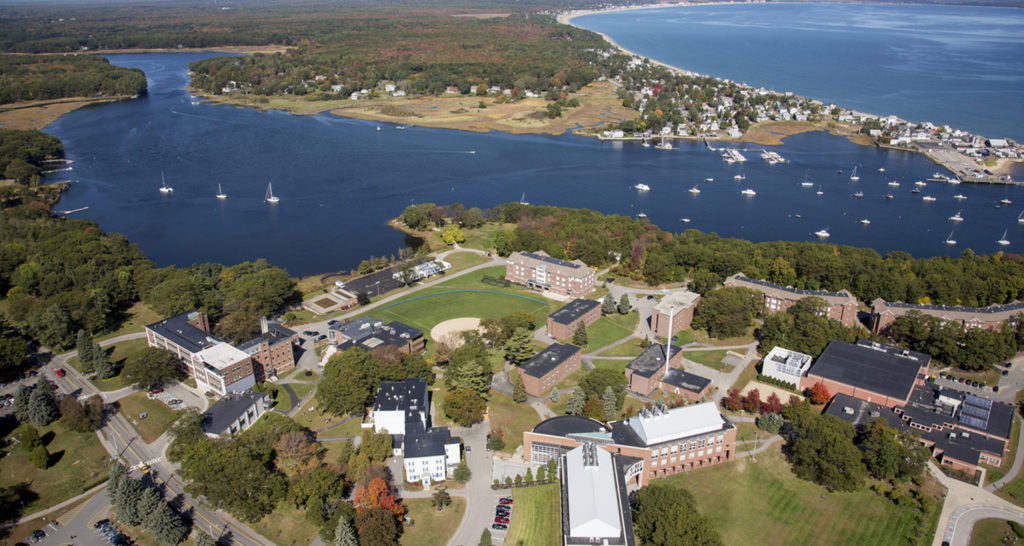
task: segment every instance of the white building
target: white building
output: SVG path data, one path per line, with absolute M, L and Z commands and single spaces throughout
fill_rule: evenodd
M 461 439 L 450 435 L 449 429 L 445 427 L 437 427 L 424 430 L 411 431 L 405 437 L 403 443 L 403 449 L 405 476 L 406 481 L 413 483 L 419 482 L 428 485 L 433 482 L 443 481 L 450 476 L 454 469 L 461 461 Z
M 800 380 L 808 371 L 812 363 L 812 358 L 808 355 L 776 346 L 764 358 L 762 362 L 762 375 L 790 384 L 795 388 L 799 388 Z
M 412 378 L 402 381 L 386 381 L 381 383 L 371 415 L 371 423 L 374 431 L 378 433 L 386 431 L 393 436 L 405 436 L 407 432 L 407 426 L 416 423 L 424 429 L 429 428 L 429 420 L 430 406 L 429 393 L 427 384 L 419 378 Z
M 209 407 L 206 413 L 207 418 L 202 427 L 208 436 L 214 437 L 234 435 L 249 428 L 254 422 L 270 408 L 271 402 L 268 394 L 251 391 L 228 394 Z
M 631 516 L 624 481 L 618 470 L 615 460 L 618 456 L 598 447 L 593 442 L 586 442 L 563 455 L 560 467 L 561 495 L 563 510 L 563 540 L 563 544 L 597 544 L 630 546 L 634 544 Z

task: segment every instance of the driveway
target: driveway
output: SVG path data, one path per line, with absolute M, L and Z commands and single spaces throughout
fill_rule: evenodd
M 470 447 L 470 452 L 464 454 L 472 475 L 464 490 L 452 490 L 452 494 L 460 493 L 467 498 L 467 507 L 462 521 L 448 545 L 473 546 L 479 544 L 480 535 L 485 528 L 489 528 L 493 520 L 494 504 L 501 495 L 491 489 L 492 455 L 486 448 L 486 438 L 490 422 L 485 421 L 468 428 L 453 428 L 451 434 L 461 436 L 464 446 Z

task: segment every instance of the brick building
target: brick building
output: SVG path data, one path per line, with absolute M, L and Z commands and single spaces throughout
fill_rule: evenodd
M 956 323 L 966 328 L 981 328 L 997 332 L 1006 323 L 1016 325 L 1020 315 L 1024 312 L 1024 302 L 1018 302 L 1002 305 L 995 305 L 981 308 L 931 305 L 922 304 L 890 303 L 878 298 L 872 302 L 871 323 L 871 329 L 874 334 L 888 333 L 890 327 L 897 318 L 913 311 L 938 318 L 948 322 Z
M 887 407 L 903 406 L 907 404 L 915 385 L 923 385 L 927 378 L 930 357 L 925 354 L 862 339 L 853 344 L 833 339 L 813 364 L 800 384 L 802 389 L 810 388 L 817 383 L 823 383 L 831 394 L 840 393 Z
M 601 317 L 601 302 L 594 300 L 576 299 L 571 301 L 561 308 L 547 316 L 547 331 L 548 335 L 561 341 L 569 340 L 581 325 L 588 326 Z
M 579 260 L 567 261 L 553 258 L 543 251 L 533 252 L 514 252 L 508 258 L 506 264 L 506 280 L 512 283 L 523 285 L 536 290 L 547 291 L 563 296 L 582 297 L 594 290 L 597 272 Z
M 690 328 L 696 306 L 700 299 L 700 295 L 684 289 L 671 291 L 654 307 L 651 318 L 651 328 L 655 335 L 664 338 L 670 338 L 678 332 Z
M 193 310 L 145 326 L 147 342 L 150 347 L 162 348 L 175 353 L 186 372 L 195 379 L 199 389 L 212 392 L 222 396 L 230 392 L 244 391 L 255 385 L 253 364 L 251 356 L 227 343 L 219 340 L 211 335 L 208 317 L 203 313 Z
M 523 363 L 516 369 L 523 381 L 527 393 L 532 396 L 541 397 L 553 386 L 575 371 L 580 369 L 582 352 L 579 347 L 555 343 L 547 347 L 533 357 Z
M 261 335 L 238 346 L 238 349 L 251 356 L 253 364 L 257 382 L 275 379 L 295 367 L 294 349 L 300 342 L 298 334 L 278 323 L 269 321 L 264 318 L 261 321 Z
M 545 463 L 552 458 L 557 458 L 586 442 L 591 442 L 610 453 L 629 458 L 629 465 L 623 469 L 624 481 L 643 487 L 653 479 L 733 460 L 735 456 L 736 427 L 717 410 L 713 401 L 670 409 L 662 405 L 650 410 L 645 409 L 636 417 L 604 424 L 592 419 L 578 416 L 560 416 L 545 420 L 524 434 L 523 454 L 527 462 Z
M 828 305 L 827 317 L 838 321 L 847 327 L 854 327 L 858 324 L 857 317 L 858 300 L 847 290 L 837 292 L 804 290 L 778 285 L 762 280 L 757 280 L 746 277 L 740 272 L 726 279 L 724 285 L 730 287 L 746 287 L 762 293 L 765 298 L 765 308 L 770 315 L 786 310 L 800 300 L 807 297 L 814 296 L 823 299 Z

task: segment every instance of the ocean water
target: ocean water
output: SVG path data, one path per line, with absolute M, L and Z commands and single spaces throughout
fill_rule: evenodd
M 995 242 L 1006 229 L 1010 252 L 1024 250 L 1024 225 L 1016 221 L 1024 206 L 1024 187 L 928 184 L 922 194 L 910 194 L 914 181 L 928 178 L 938 167 L 919 154 L 860 146 L 822 132 L 795 135 L 775 149 L 790 162 L 771 166 L 759 158 L 760 147 L 737 144 L 749 161 L 729 165 L 700 142 L 681 142 L 671 151 L 575 136 L 484 134 L 414 127 L 399 131 L 394 125 L 341 118 L 328 113 L 310 116 L 194 102 L 184 87 L 188 62 L 212 54 L 168 53 L 111 55 L 114 64 L 141 68 L 148 76 L 150 93 L 140 99 L 79 109 L 45 128 L 63 141 L 74 170 L 51 176 L 78 180 L 59 202 L 58 210 L 89 209 L 69 215 L 96 220 L 104 230 L 124 233 L 160 265 L 214 261 L 230 264 L 262 257 L 298 276 L 355 268 L 364 257 L 393 254 L 406 243 L 403 235 L 384 224 L 411 203 L 463 204 L 485 208 L 524 197 L 533 204 L 588 208 L 621 215 L 646 214 L 652 222 L 671 232 L 690 228 L 754 240 L 817 240 L 813 232 L 827 228 L 834 243 L 872 247 L 879 251 L 904 250 L 919 256 L 957 254 L 968 246 L 981 254 L 1000 250 Z M 263 198 L 270 182 L 281 203 L 270 205 Z M 160 194 L 161 173 L 175 192 Z M 947 219 L 961 209 L 965 221 L 956 225 Z M 862 179 L 852 183 L 848 174 L 857 165 Z M 952 230 L 957 246 L 942 244 Z M 800 187 L 805 175 L 815 183 L 813 188 Z M 216 200 L 218 183 L 229 198 Z M 638 182 L 651 186 L 650 192 L 636 191 Z M 756 197 L 741 196 L 744 188 L 755 189 Z M 889 180 L 901 180 L 899 189 L 887 186 Z M 969 197 L 964 202 L 952 199 L 957 192 Z M 922 202 L 922 195 L 936 196 L 936 202 Z M 696 185 L 702 190 L 697 196 L 687 191 Z M 1006 197 L 1013 205 L 998 205 Z
M 737 4 L 633 10 L 579 16 L 572 23 L 607 35 L 627 50 L 680 68 L 830 102 L 860 111 L 885 115 L 894 114 L 914 122 L 930 121 L 975 132 L 990 138 L 1024 139 L 1024 14 L 1024 10 L 1005 8 L 903 5 L 826 4 Z

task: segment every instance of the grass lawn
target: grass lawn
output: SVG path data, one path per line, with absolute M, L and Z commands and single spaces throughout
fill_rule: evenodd
M 698 363 L 713 369 L 727 373 L 732 371 L 733 366 L 727 365 L 720 361 L 726 356 L 726 351 L 720 350 L 715 350 L 711 351 L 686 351 L 683 355 L 684 358 Z
M 347 436 L 359 436 L 362 430 L 360 419 L 355 418 L 343 424 L 322 432 L 321 435 L 326 437 Z
M 916 533 L 917 524 L 911 510 L 899 510 L 889 501 L 866 488 L 850 493 L 830 493 L 820 486 L 794 476 L 777 445 L 758 456 L 757 464 L 746 461 L 731 462 L 672 476 L 667 480 L 676 486 L 687 489 L 694 497 L 701 513 L 711 519 L 726 544 L 876 545 L 905 544 L 907 536 Z M 925 533 L 933 533 L 937 513 L 926 518 Z
M 560 543 L 561 534 L 560 490 L 557 482 L 545 485 L 517 488 L 511 490 L 515 508 L 504 544 L 511 546 L 551 545 Z
M 444 260 L 451 264 L 451 268 L 448 272 L 454 272 L 487 262 L 490 259 L 474 252 L 457 252 L 448 255 Z
M 611 357 L 635 357 L 640 355 L 644 349 L 641 346 L 642 340 L 639 338 L 630 338 L 629 340 L 609 350 L 600 353 L 600 356 Z
M 489 251 L 494 249 L 494 243 L 496 234 L 501 230 L 514 228 L 515 224 L 488 223 L 478 228 L 465 230 L 466 239 L 460 246 L 467 248 L 472 248 Z
M 294 415 L 293 419 L 301 425 L 315 431 L 326 426 L 337 422 L 342 419 L 331 414 L 321 412 L 317 407 L 317 401 L 314 396 Z
M 589 370 L 586 366 L 581 366 L 579 369 L 572 373 L 556 385 L 560 393 L 564 392 L 568 389 L 572 388 L 578 385 L 580 380 L 584 377 Z M 550 394 L 549 390 L 546 394 Z
M 100 443 L 95 433 L 81 433 L 67 430 L 57 422 L 47 426 L 37 428 L 50 454 L 50 467 L 44 470 L 38 469 L 28 461 L 28 454 L 13 444 L 3 448 L 4 455 L 0 460 L 0 488 L 26 482 L 31 490 L 39 497 L 24 505 L 23 514 L 29 514 L 76 496 L 106 480 L 109 464 L 109 455 Z
M 277 395 L 275 399 L 276 404 L 273 408 L 280 412 L 287 412 L 292 408 L 294 404 L 299 402 L 299 398 L 293 401 L 289 393 L 280 385 L 273 384 L 272 388 L 277 391 Z
M 639 320 L 639 313 L 630 313 L 626 315 L 613 314 L 603 316 L 587 327 L 588 343 L 583 352 L 593 351 L 606 346 L 618 340 L 631 335 L 635 329 Z
M 253 529 L 276 544 L 292 546 L 310 544 L 319 533 L 319 529 L 305 519 L 305 512 L 295 508 L 293 504 L 287 501 L 281 501 L 274 512 L 270 513 L 255 524 L 250 524 Z
M 491 389 L 488 403 L 490 428 L 503 428 L 506 445 L 502 452 L 513 453 L 516 448 L 521 445 L 523 432 L 531 429 L 541 421 L 535 409 L 526 404 L 517 404 L 509 397 Z
M 595 359 L 591 361 L 595 368 L 605 369 L 609 369 L 624 373 L 624 371 L 631 361 L 629 360 Z
M 564 415 L 570 393 L 560 393 L 560 397 L 558 402 L 553 402 L 549 399 L 545 402 L 546 406 L 550 409 L 557 415 Z
M 414 521 L 413 525 L 406 524 L 400 543 L 406 546 L 430 546 L 446 544 L 459 526 L 465 511 L 466 499 L 458 497 L 452 497 L 452 503 L 442 511 L 438 511 L 430 505 L 431 499 L 412 499 L 404 500 L 403 504 L 408 508 L 407 515 Z
M 107 353 L 112 364 L 120 368 L 130 356 L 131 357 L 143 350 L 148 346 L 146 339 L 142 338 L 122 342 L 109 346 L 103 348 Z M 92 381 L 95 387 L 101 391 L 108 392 L 118 390 L 130 386 L 120 374 L 108 379 L 100 379 L 93 377 Z M 80 365 L 76 356 L 68 360 L 70 365 L 81 371 Z
M 736 337 L 723 339 L 711 338 L 705 330 L 692 330 L 693 341 L 712 346 L 724 346 L 741 345 L 751 343 L 756 340 L 753 334 L 754 326 L 750 326 L 747 330 L 744 335 Z
M 734 383 L 729 390 L 736 389 L 742 390 L 748 383 L 756 378 L 758 373 L 756 364 L 749 364 L 739 375 Z
M 971 533 L 970 542 L 970 546 L 986 546 L 998 544 L 1003 545 L 1019 545 L 1024 544 L 1024 540 L 1017 537 L 1010 526 L 1008 521 L 1000 519 L 991 518 L 981 520 L 976 523 Z
M 313 384 L 303 383 L 290 383 L 290 385 L 300 400 L 317 386 Z
M 1021 419 L 1015 416 L 1010 440 L 1008 445 L 1009 450 L 1003 454 L 1002 465 L 996 467 L 986 464 L 981 465 L 986 469 L 985 478 L 986 485 L 1003 477 L 1009 471 L 1013 464 L 1015 457 L 1021 429 Z
M 451 427 L 456 426 L 454 422 L 445 415 L 443 407 L 444 401 L 447 394 L 443 387 L 443 383 L 439 381 L 430 390 L 430 395 L 434 410 L 433 421 L 434 426 L 442 426 Z
M 694 340 L 694 335 L 692 330 L 682 330 L 678 332 L 673 337 L 673 345 L 682 346 L 692 343 Z
M 124 313 L 122 326 L 116 330 L 95 338 L 95 342 L 129 333 L 144 331 L 145 325 L 159 321 L 162 317 L 155 311 L 150 308 L 145 303 L 137 302 Z
M 1019 506 L 1024 506 L 1024 476 L 1019 475 L 1014 479 L 995 492 L 999 496 Z M 1024 390 L 1017 392 L 1014 407 L 1019 407 L 1024 397 Z M 1019 425 L 1020 419 L 1015 417 L 1015 426 L 1014 431 L 1019 433 Z
M 148 399 L 146 393 L 136 392 L 117 401 L 122 414 L 133 424 L 140 435 L 146 443 L 151 443 L 161 436 L 179 416 L 181 412 L 172 410 L 161 401 Z M 140 419 L 139 415 L 143 412 L 147 414 L 146 419 Z

